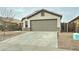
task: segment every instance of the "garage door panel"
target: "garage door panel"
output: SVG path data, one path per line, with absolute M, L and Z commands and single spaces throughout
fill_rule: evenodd
M 57 27 L 57 20 L 32 20 L 31 23 L 31 30 L 34 31 L 56 31 Z

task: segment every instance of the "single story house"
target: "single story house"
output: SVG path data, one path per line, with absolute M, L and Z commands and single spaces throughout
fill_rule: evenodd
M 69 27 L 69 32 L 79 32 L 79 16 L 78 16 L 72 20 L 68 23 Z
M 22 19 L 23 25 L 22 29 L 25 30 L 26 30 L 29 31 L 27 30 L 32 31 L 60 31 L 61 29 L 61 21 L 62 15 L 52 12 L 51 12 L 47 10 L 43 9 L 38 11 L 37 11 L 30 15 L 23 18 Z

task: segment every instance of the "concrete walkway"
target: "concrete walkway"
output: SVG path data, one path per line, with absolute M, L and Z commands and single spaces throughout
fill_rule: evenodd
M 10 39 L 5 40 L 5 41 L 0 42 L 0 50 L 3 51 L 66 51 L 64 49 L 60 49 L 56 48 L 57 46 L 57 32 L 26 32 L 26 33 L 19 35 Z

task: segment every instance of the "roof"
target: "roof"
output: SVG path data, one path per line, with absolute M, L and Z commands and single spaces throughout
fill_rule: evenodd
M 79 19 L 79 16 L 77 16 L 77 17 L 70 21 L 69 23 L 74 21 L 78 19 Z
M 62 17 L 62 15 L 52 12 L 49 11 L 44 9 L 40 9 L 42 10 L 37 11 L 30 15 L 23 18 L 22 17 L 22 22 L 24 19 L 28 19 L 33 16 L 34 16 L 39 13 L 43 11 L 49 13 L 60 17 L 61 19 Z

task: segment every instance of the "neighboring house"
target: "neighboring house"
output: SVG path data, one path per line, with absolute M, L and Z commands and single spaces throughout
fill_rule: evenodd
M 34 13 L 26 17 L 22 18 L 23 25 L 22 29 L 24 30 L 37 31 L 60 31 L 61 30 L 61 26 L 60 22 L 62 17 L 63 16 L 56 13 L 48 11 L 48 10 L 43 9 L 38 11 L 37 11 Z
M 68 23 L 61 23 L 61 32 L 68 32 Z
M 9 31 L 22 30 L 22 24 L 20 20 L 19 22 L 19 20 L 7 17 L 0 17 L 0 19 L 2 22 L 2 24 L 4 28 L 5 29 Z
M 79 32 L 79 16 L 78 16 L 72 20 L 68 23 L 69 25 L 69 32 Z

